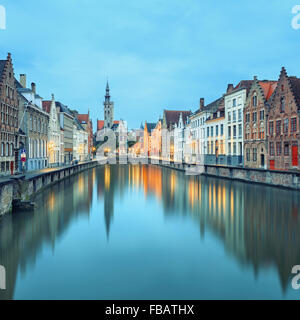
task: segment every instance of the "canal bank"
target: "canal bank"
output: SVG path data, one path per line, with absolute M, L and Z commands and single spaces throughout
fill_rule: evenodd
M 158 165 L 164 167 L 181 171 L 185 171 L 190 175 L 203 175 L 218 178 L 234 180 L 250 183 L 254 183 L 295 190 L 300 190 L 300 172 L 286 171 L 282 171 L 259 169 L 255 169 L 239 167 L 233 167 L 217 165 L 196 165 L 181 163 L 175 163 L 173 162 L 167 163 L 160 160 Z
M 78 173 L 97 166 L 99 162 L 95 161 L 87 162 L 55 169 L 50 169 L 47 171 L 43 171 L 26 175 L 20 175 L 11 177 L 6 179 L 0 180 L 0 216 L 10 212 L 13 208 L 13 202 L 20 203 L 25 202 L 27 203 L 31 201 L 36 193 L 43 191 L 47 187 L 65 179 Z

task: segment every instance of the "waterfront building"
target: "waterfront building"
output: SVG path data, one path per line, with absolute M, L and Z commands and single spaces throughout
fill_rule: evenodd
M 206 120 L 204 124 L 204 132 L 206 135 L 206 143 L 205 150 L 207 151 L 204 158 L 205 164 L 226 164 L 225 147 L 225 114 L 224 97 L 222 97 L 207 106 L 207 110 L 210 110 L 210 116 Z
M 181 113 L 177 124 L 175 124 L 174 131 L 174 161 L 178 162 L 182 162 L 184 161 L 185 147 L 185 136 L 186 126 L 188 121 L 188 117 L 186 114 L 185 116 Z
M 155 128 L 156 127 L 156 123 L 148 123 L 146 120 L 144 128 L 143 140 L 143 144 L 141 150 L 142 156 L 143 154 L 146 158 L 147 157 L 151 155 L 151 136 L 152 132 Z
M 267 80 L 259 81 L 255 75 L 245 106 L 244 113 L 244 163 L 245 167 L 254 168 L 267 168 L 268 156 L 267 131 L 267 123 L 269 108 L 269 102 L 277 85 L 277 81 L 269 81 Z
M 19 149 L 25 151 L 26 157 L 25 169 L 28 171 L 40 170 L 48 167 L 48 138 L 49 118 L 49 114 L 43 110 L 42 101 L 42 97 L 39 96 L 36 91 L 36 83 L 31 83 L 31 88 L 27 88 L 26 74 L 20 74 L 20 82 L 15 79 L 15 83 L 17 88 L 19 103 L 19 114 L 20 128 L 19 132 L 20 136 Z M 22 164 L 19 162 L 19 171 L 23 170 L 21 169 Z M 20 154 L 17 159 L 20 161 Z
M 248 94 L 254 80 L 243 80 L 235 87 L 231 84 L 228 85 L 227 92 L 225 96 L 225 151 L 227 158 L 227 164 L 229 165 L 238 166 L 236 165 L 243 166 L 244 144 L 244 138 L 243 134 L 244 130 L 244 110 L 246 101 Z
M 49 163 L 49 167 L 55 167 L 61 165 L 62 161 L 61 151 L 61 130 L 58 112 L 57 111 L 55 99 L 54 95 L 52 93 L 52 99 L 49 101 L 42 101 L 43 110 L 49 114 L 48 138 L 48 149 Z
M 60 125 L 63 131 L 64 152 L 64 156 L 63 163 L 68 164 L 72 163 L 74 150 L 73 151 L 74 146 L 73 139 L 73 131 L 74 117 L 72 113 L 67 106 L 66 106 L 60 102 L 56 101 L 56 105 L 59 115 Z
M 88 133 L 83 126 L 82 126 L 77 118 L 77 113 L 73 112 L 74 119 L 73 124 L 73 160 L 83 161 L 88 160 L 88 141 L 89 137 Z
M 18 151 L 18 115 L 19 109 L 17 92 L 15 84 L 13 62 L 9 53 L 6 60 L 0 60 L 0 95 L 1 117 L 1 139 L 0 168 L 0 172 L 3 176 L 9 174 L 17 169 L 19 152 Z
M 176 125 L 178 125 L 180 117 L 182 117 L 184 123 L 187 119 L 192 113 L 191 111 L 181 110 L 182 111 L 172 110 L 164 110 L 163 114 L 162 127 L 162 151 L 164 155 L 165 158 L 170 160 L 174 160 L 175 146 L 175 138 L 174 136 L 176 132 Z
M 88 110 L 88 114 L 79 114 L 78 113 L 77 118 L 83 128 L 85 129 L 88 134 L 88 154 L 90 155 L 92 154 L 93 142 L 93 128 L 92 121 L 90 117 L 90 113 Z
M 206 148 L 206 139 L 205 122 L 208 118 L 210 114 L 210 110 L 209 108 L 205 106 L 205 99 L 201 97 L 200 101 L 200 105 L 198 110 L 189 116 L 189 120 L 190 142 L 190 148 L 189 146 L 190 152 L 195 156 L 193 157 L 199 156 L 201 157 L 207 153 Z
M 288 76 L 285 68 L 282 68 L 279 78 L 278 83 L 273 95 L 270 100 L 270 107 L 268 119 L 268 133 L 269 155 L 268 168 L 270 169 L 285 170 L 300 169 L 299 156 L 299 138 L 300 134 L 299 121 L 300 99 L 300 78 L 293 76 Z
M 161 157 L 162 153 L 162 119 L 159 119 L 156 125 L 151 134 L 151 156 L 154 157 L 158 158 Z

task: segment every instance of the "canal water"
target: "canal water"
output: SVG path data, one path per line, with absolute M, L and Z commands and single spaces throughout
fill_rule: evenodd
M 0 299 L 300 299 L 300 291 L 292 289 L 292 267 L 300 264 L 300 218 L 299 193 L 270 187 L 202 177 L 188 176 L 181 172 L 149 165 L 124 166 L 120 165 L 106 166 L 90 170 L 65 180 L 35 196 L 39 208 L 33 213 L 19 212 L 0 218 L 0 264 L 6 268 L 6 290 L 0 290 Z

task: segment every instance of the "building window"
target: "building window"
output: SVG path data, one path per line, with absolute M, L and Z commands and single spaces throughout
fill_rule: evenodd
M 285 141 L 284 146 L 284 156 L 289 156 L 289 143 L 286 143 Z
M 239 124 L 238 128 L 240 129 L 238 129 L 239 133 L 239 138 L 242 138 L 242 124 Z
M 297 118 L 292 118 L 291 121 L 291 132 L 294 133 L 297 131 Z
M 281 142 L 277 142 L 276 145 L 276 152 L 277 156 L 281 156 L 282 150 L 282 143 Z
M 264 110 L 261 110 L 260 113 L 260 121 L 264 120 Z
M 250 159 L 250 150 L 248 147 L 246 150 L 246 159 L 249 163 Z
M 280 112 L 285 112 L 285 97 L 282 97 L 281 99 Z
M 257 112 L 253 112 L 252 116 L 252 120 L 255 124 L 257 121 Z
M 210 135 L 210 131 L 208 126 L 207 131 L 207 137 L 211 136 Z
M 289 127 L 289 119 L 284 119 L 284 123 L 283 130 L 284 133 L 288 133 Z
M 276 134 L 281 134 L 281 120 L 277 120 L 276 123 Z
M 253 162 L 257 162 L 257 148 L 253 148 Z
M 269 134 L 272 136 L 274 133 L 274 126 L 273 121 L 271 122 L 269 122 Z
M 224 133 L 224 125 L 222 123 L 221 128 L 221 135 L 225 134 Z
M 211 128 L 211 137 L 215 136 L 214 135 L 214 131 L 212 126 Z
M 236 122 L 236 111 L 233 111 L 233 122 Z
M 233 154 L 236 155 L 237 154 L 237 150 L 236 143 L 233 143 Z
M 219 136 L 219 126 L 217 124 L 216 129 L 216 136 Z
M 239 109 L 238 112 L 238 121 L 242 121 L 242 109 Z
M 228 138 L 231 138 L 231 127 L 229 125 L 228 130 Z
M 231 152 L 231 143 L 228 143 L 228 153 L 230 156 Z
M 272 142 L 270 142 L 269 146 L 270 152 L 270 156 L 274 156 L 274 143 Z
M 253 97 L 252 101 L 253 107 L 256 107 L 257 105 L 257 98 L 256 93 Z
M 247 113 L 246 116 L 246 123 L 249 123 L 250 121 L 250 113 Z
M 231 112 L 228 112 L 228 122 L 231 122 Z
M 234 125 L 233 128 L 233 138 L 236 138 L 236 125 Z
M 236 99 L 233 99 L 233 107 L 236 107 Z

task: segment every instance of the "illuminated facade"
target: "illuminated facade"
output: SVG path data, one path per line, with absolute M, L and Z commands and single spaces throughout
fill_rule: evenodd
M 54 95 L 52 93 L 52 100 L 50 101 L 43 101 L 42 105 L 45 112 L 49 113 L 48 139 L 48 149 L 49 165 L 50 167 L 54 167 L 58 166 L 62 163 L 61 148 L 61 131 L 59 119 L 56 106 L 55 99 Z

